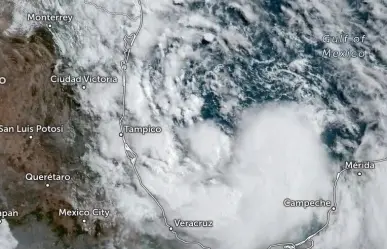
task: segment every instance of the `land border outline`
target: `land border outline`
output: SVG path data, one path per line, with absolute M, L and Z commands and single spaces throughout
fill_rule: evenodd
M 185 244 L 198 245 L 203 249 L 212 249 L 209 247 L 204 245 L 200 242 L 196 241 L 189 241 L 182 239 L 169 223 L 165 210 L 153 193 L 145 186 L 139 173 L 136 164 L 138 156 L 130 147 L 126 141 L 124 134 L 124 125 L 123 123 L 125 118 L 126 104 L 125 106 L 127 79 L 126 73 L 129 60 L 129 56 L 134 43 L 140 32 L 143 26 L 143 14 L 144 16 L 141 0 L 137 0 L 140 8 L 140 15 L 134 18 L 125 13 L 117 12 L 112 12 L 103 7 L 88 1 L 84 0 L 84 3 L 92 6 L 109 14 L 114 15 L 124 16 L 133 21 L 141 20 L 136 31 L 128 35 L 124 35 L 124 52 L 123 50 L 124 59 L 120 63 L 122 74 L 123 89 L 122 110 L 122 114 L 119 119 L 120 131 L 120 136 L 122 139 L 126 156 L 129 160 L 132 166 L 134 172 L 140 185 L 153 200 L 160 209 L 164 223 L 170 232 L 172 232 L 177 240 Z M 337 185 L 343 173 L 351 169 L 345 168 L 338 172 L 334 181 L 333 188 L 333 205 L 327 212 L 327 218 L 325 224 L 320 229 L 308 236 L 303 240 L 299 242 L 282 242 L 269 245 L 267 249 L 271 249 L 275 247 L 280 247 L 293 249 L 306 243 L 307 242 L 311 242 L 310 246 L 303 249 L 311 249 L 314 245 L 313 238 L 329 227 L 331 215 L 332 213 L 337 211 Z M 387 157 L 375 160 L 369 160 L 369 162 L 378 163 L 387 161 Z

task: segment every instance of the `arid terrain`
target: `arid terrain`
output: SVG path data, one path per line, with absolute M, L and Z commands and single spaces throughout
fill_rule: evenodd
M 50 81 L 56 61 L 55 46 L 50 31 L 44 28 L 38 28 L 30 37 L 12 35 L 5 31 L 9 26 L 12 20 L 12 3 L 5 1 L 0 10 L 0 73 L 0 77 L 6 78 L 6 83 L 0 85 L 0 125 L 9 127 L 42 125 L 47 126 L 63 126 L 63 132 L 57 133 L 27 132 L 0 132 L 0 168 L 2 175 L 0 180 L 1 192 L 0 210 L 16 210 L 19 216 L 6 218 L 20 243 L 19 248 L 55 248 L 45 246 L 61 238 L 57 248 L 62 248 L 60 244 L 73 244 L 81 238 L 83 245 L 95 243 L 94 239 L 99 233 L 101 229 L 100 225 L 94 222 L 90 224 L 84 224 L 81 217 L 58 216 L 58 209 L 73 209 L 74 193 L 78 189 L 87 188 L 88 181 L 78 181 L 83 176 L 69 165 L 73 165 L 80 161 L 76 154 L 69 153 L 72 148 L 68 138 L 72 131 L 70 119 L 74 102 L 71 96 L 72 90 Z M 25 175 L 29 173 L 36 174 L 67 174 L 71 176 L 71 181 L 27 181 Z M 35 245 L 33 240 L 38 238 L 40 242 Z M 75 248 L 84 248 L 81 244 Z

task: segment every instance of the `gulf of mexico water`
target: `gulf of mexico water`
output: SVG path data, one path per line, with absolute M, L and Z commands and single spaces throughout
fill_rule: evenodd
M 163 205 L 170 220 L 177 218 L 214 220 L 215 226 L 212 230 L 190 229 L 178 231 L 188 240 L 200 241 L 214 248 L 265 248 L 272 243 L 301 240 L 324 224 L 326 217 L 325 209 L 289 210 L 283 207 L 282 200 L 287 197 L 311 199 L 331 199 L 333 179 L 345 160 L 365 160 L 385 157 L 386 85 L 386 1 L 380 0 L 359 2 L 349 1 L 246 1 L 185 1 L 178 5 L 168 0 L 158 1 L 141 1 L 144 13 L 144 24 L 132 50 L 126 97 L 127 123 L 133 125 L 158 125 L 164 127 L 161 135 L 126 135 L 133 149 L 139 155 L 138 168 L 145 184 L 158 198 Z M 118 118 L 122 110 L 122 84 L 88 85 L 86 90 L 79 89 L 79 101 L 85 113 L 96 117 L 91 125 L 94 135 L 83 160 L 92 170 L 100 175 L 99 181 L 121 220 L 117 222 L 122 229 L 112 243 L 123 249 L 132 243 L 133 234 L 145 235 L 145 241 L 156 238 L 163 243 L 175 240 L 163 225 L 160 210 L 141 188 L 125 157 L 122 143 L 117 135 L 119 131 Z M 67 24 L 54 24 L 52 28 L 63 65 L 62 74 L 96 74 L 120 76 L 119 63 L 122 58 L 123 36 L 135 30 L 140 23 L 121 16 L 113 16 L 81 1 L 53 1 L 27 2 L 19 1 L 11 31 L 18 32 L 31 29 L 32 24 L 26 21 L 26 12 L 73 14 L 74 22 Z M 349 173 L 338 186 L 340 200 L 337 215 L 330 228 L 315 238 L 315 247 L 385 248 L 386 242 L 381 235 L 387 228 L 380 222 L 385 204 L 383 197 L 385 170 L 383 162 L 361 179 Z M 140 10 L 137 2 L 126 1 L 96 2 L 107 10 L 124 12 L 136 17 Z M 324 49 L 364 53 L 364 57 L 348 58 L 323 57 Z M 342 43 L 328 43 L 322 37 L 348 35 L 350 41 Z M 356 43 L 351 40 L 364 35 L 366 39 Z M 157 249 L 157 243 L 148 245 Z M 170 246 L 182 247 L 179 243 Z

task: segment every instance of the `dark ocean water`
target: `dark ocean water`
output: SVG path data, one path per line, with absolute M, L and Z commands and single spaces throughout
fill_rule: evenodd
M 291 8 L 292 1 L 264 0 L 252 6 L 253 12 L 259 15 L 264 15 L 264 22 L 250 21 L 241 10 L 232 6 L 226 2 L 207 3 L 203 1 L 191 2 L 183 7 L 194 13 L 198 12 L 212 17 L 214 21 L 223 28 L 232 27 L 236 28 L 252 45 L 250 49 L 240 46 L 226 51 L 217 43 L 212 43 L 199 40 L 192 46 L 194 51 L 200 51 L 203 60 L 189 60 L 185 61 L 183 85 L 188 86 L 193 84 L 199 86 L 193 90 L 196 95 L 201 96 L 204 101 L 199 118 L 214 121 L 227 134 L 231 136 L 235 134 L 242 111 L 254 106 L 261 107 L 270 103 L 300 103 L 309 104 L 322 103 L 322 108 L 333 113 L 342 112 L 340 108 L 345 107 L 346 123 L 335 121 L 327 123 L 320 135 L 322 141 L 333 160 L 340 162 L 353 158 L 354 153 L 364 137 L 366 130 L 378 130 L 380 125 L 377 116 L 373 119 L 366 119 L 361 108 L 354 100 L 360 98 L 368 101 L 374 97 L 360 88 L 353 87 L 353 72 L 341 70 L 331 59 L 323 58 L 320 53 L 325 44 L 318 42 L 308 42 L 304 37 L 303 31 L 295 25 L 289 25 L 288 19 L 283 11 L 284 7 Z M 164 75 L 163 56 L 156 46 L 149 62 L 149 75 L 153 85 L 162 87 Z M 156 238 L 145 234 L 141 239 L 142 248 L 183 248 L 182 244 L 174 240 L 166 242 L 164 238 Z M 352 14 L 358 23 L 367 26 L 373 17 L 367 12 L 367 8 L 356 9 L 357 0 L 352 0 L 348 3 L 354 6 Z M 290 73 L 289 64 L 295 60 L 304 58 L 308 60 L 308 66 L 305 72 L 296 72 L 297 77 Z M 168 41 L 168 47 L 163 50 L 164 54 L 175 53 L 175 48 L 180 46 L 183 41 L 171 37 Z M 238 104 L 229 112 L 222 111 L 225 99 L 231 98 L 238 98 Z M 310 234 L 323 225 L 314 220 L 303 228 L 305 235 Z M 377 58 L 369 64 L 386 66 L 381 58 L 371 50 L 371 54 Z M 285 45 L 290 34 L 294 42 L 292 46 L 278 47 L 278 41 Z M 308 23 L 308 28 L 312 29 L 313 25 L 301 11 L 294 11 Z M 341 144 L 344 149 L 337 150 L 337 145 L 343 140 L 351 141 L 351 145 Z M 186 125 L 183 120 L 174 117 L 174 122 L 181 127 Z M 363 31 L 354 26 L 353 31 L 361 35 Z M 220 82 L 224 90 L 220 91 L 216 85 Z M 317 10 L 311 9 L 309 14 L 313 15 Z M 222 40 L 225 44 L 231 47 L 227 40 Z
M 253 106 L 262 106 L 266 104 L 283 102 L 310 103 L 310 99 L 320 100 L 324 105 L 324 109 L 334 113 L 339 112 L 337 106 L 346 107 L 347 123 L 334 122 L 328 123 L 320 135 L 322 143 L 325 144 L 332 160 L 339 162 L 346 160 L 353 160 L 354 153 L 364 137 L 366 130 L 378 129 L 378 117 L 371 119 L 365 119 L 361 109 L 353 100 L 357 98 L 368 100 L 373 97 L 350 84 L 353 79 L 351 71 L 341 71 L 330 58 L 322 58 L 321 51 L 325 45 L 321 42 L 311 43 L 302 38 L 302 30 L 292 29 L 292 34 L 300 40 L 295 47 L 285 47 L 286 51 L 280 51 L 273 41 L 286 39 L 282 34 L 266 27 L 272 26 L 279 30 L 288 30 L 289 26 L 280 6 L 290 6 L 290 2 L 277 0 L 273 1 L 266 0 L 260 5 L 267 18 L 265 24 L 255 23 L 250 23 L 239 10 L 232 8 L 227 3 L 219 3 L 209 6 L 201 1 L 191 3 L 189 7 L 192 11 L 200 11 L 208 14 L 216 18 L 217 23 L 224 27 L 231 25 L 236 27 L 254 46 L 250 52 L 242 47 L 225 54 L 220 47 L 209 43 L 198 43 L 195 49 L 200 49 L 205 56 L 204 60 L 209 62 L 188 61 L 185 80 L 187 85 L 195 81 L 200 83 L 200 93 L 205 102 L 200 113 L 203 119 L 215 121 L 227 134 L 232 135 L 235 131 L 239 120 L 238 111 Z M 222 99 L 227 98 L 227 94 L 207 88 L 208 82 L 215 79 L 212 75 L 208 76 L 207 71 L 211 68 L 215 68 L 221 64 L 221 72 L 230 76 L 229 81 L 221 82 L 227 87 L 240 89 L 238 110 L 227 114 L 222 113 Z M 292 80 L 288 74 L 273 78 L 269 72 L 280 69 L 288 69 L 289 63 L 300 58 L 307 58 L 309 62 L 308 72 L 297 72 L 304 80 L 303 84 L 311 86 L 304 90 L 302 97 L 297 93 L 297 86 L 285 83 L 283 79 Z M 359 10 L 358 1 L 353 0 L 348 3 L 353 7 L 353 14 L 358 24 L 366 26 L 370 16 L 366 9 Z M 313 219 L 309 225 L 303 228 L 305 236 L 320 229 L 324 225 Z M 378 59 L 370 63 L 386 66 L 378 55 L 371 50 L 364 60 L 370 61 L 370 55 Z M 342 140 L 351 141 L 351 145 L 341 144 L 342 148 L 338 151 L 337 146 Z M 353 26 L 353 32 L 359 35 L 364 34 L 364 30 Z M 257 63 L 257 61 L 268 61 L 267 63 Z M 243 70 L 236 73 L 237 69 Z M 309 96 L 305 100 L 303 96 Z
M 349 159 L 356 148 L 347 146 L 345 153 L 335 151 L 336 142 L 343 139 L 350 140 L 359 145 L 367 127 L 375 127 L 375 122 L 363 120 L 358 106 L 352 104 L 351 99 L 359 97 L 370 98 L 358 89 L 350 87 L 350 84 L 346 84 L 351 78 L 346 76 L 347 72 L 340 72 L 329 58 L 323 58 L 319 52 L 324 47 L 321 42 L 314 43 L 307 42 L 302 37 L 302 31 L 293 28 L 292 33 L 300 40 L 295 47 L 285 47 L 286 51 L 279 51 L 273 41 L 286 39 L 282 34 L 266 28 L 272 26 L 279 30 L 288 30 L 289 27 L 280 6 L 290 6 L 290 2 L 277 0 L 273 1 L 265 0 L 261 6 L 260 12 L 266 12 L 266 24 L 251 23 L 246 19 L 241 11 L 224 3 L 218 3 L 214 5 L 207 5 L 202 1 L 193 2 L 189 6 L 190 10 L 204 12 L 216 18 L 217 23 L 224 27 L 232 25 L 242 32 L 255 47 L 251 51 L 247 51 L 242 47 L 227 54 L 222 51 L 220 47 L 209 44 L 198 43 L 196 49 L 200 49 L 209 63 L 204 64 L 197 61 L 187 61 L 187 74 L 185 80 L 187 85 L 194 78 L 200 82 L 200 93 L 205 101 L 201 112 L 202 118 L 213 120 L 228 134 L 233 134 L 237 123 L 237 114 L 221 114 L 221 101 L 225 96 L 206 87 L 209 79 L 205 72 L 219 64 L 223 65 L 221 70 L 227 73 L 234 84 L 226 85 L 230 82 L 222 82 L 228 87 L 238 87 L 241 91 L 239 102 L 241 110 L 254 105 L 261 105 L 274 102 L 303 102 L 307 101 L 298 95 L 296 87 L 285 83 L 281 77 L 272 78 L 268 72 L 275 69 L 288 69 L 288 64 L 299 58 L 308 58 L 310 66 L 307 73 L 299 72 L 307 85 L 312 86 L 304 94 L 322 101 L 326 109 L 336 112 L 335 106 L 339 103 L 343 106 L 347 107 L 350 120 L 354 129 L 349 130 L 346 124 L 335 123 L 329 124 L 321 134 L 321 139 L 330 151 L 332 158 L 339 160 Z M 367 12 L 354 10 L 354 14 L 362 25 L 366 25 L 367 19 Z M 272 62 L 261 64 L 255 61 L 271 60 Z M 322 82 L 317 78 L 310 75 L 319 75 L 326 83 Z M 235 74 L 236 67 L 242 69 L 241 73 Z M 351 4 L 356 6 L 356 2 L 352 0 Z M 289 80 L 289 75 L 283 75 Z M 319 93 L 313 89 L 320 89 Z M 380 60 L 374 63 L 383 63 Z

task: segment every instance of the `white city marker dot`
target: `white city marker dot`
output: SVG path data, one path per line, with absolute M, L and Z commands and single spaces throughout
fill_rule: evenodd
M 47 183 L 46 186 L 47 187 L 49 187 L 51 185 Z
M 334 205 L 331 209 L 332 211 L 336 211 L 336 207 Z
M 30 134 L 29 139 L 32 139 L 34 137 L 31 135 Z
M 86 223 L 86 220 L 84 219 L 81 221 L 84 223 Z
M 358 176 L 362 176 L 362 172 L 358 172 L 357 174 Z
M 85 90 L 86 88 L 86 86 L 84 85 L 82 85 L 82 89 Z

